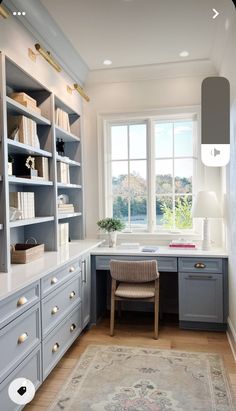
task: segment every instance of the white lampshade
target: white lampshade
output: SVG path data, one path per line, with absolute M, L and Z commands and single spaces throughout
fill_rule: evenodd
M 203 217 L 212 218 L 218 218 L 222 217 L 222 210 L 216 195 L 215 192 L 211 191 L 199 191 L 193 203 L 192 212 L 192 216 L 198 218 L 205 218 Z

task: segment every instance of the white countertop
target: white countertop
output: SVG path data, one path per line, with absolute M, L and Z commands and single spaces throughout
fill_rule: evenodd
M 228 254 L 226 250 L 218 248 L 213 249 L 208 251 L 206 251 L 199 249 L 189 249 L 175 248 L 171 248 L 167 246 L 158 246 L 157 252 L 142 252 L 143 245 L 138 249 L 125 249 L 118 246 L 113 248 L 105 247 L 101 245 L 92 250 L 91 255 L 127 255 L 142 256 L 142 257 L 146 256 L 150 256 L 177 257 L 208 257 L 223 258 L 227 258 Z
M 26 286 L 43 277 L 49 273 L 61 267 L 70 261 L 73 262 L 73 260 L 88 252 L 103 242 L 100 240 L 89 240 L 81 240 L 72 242 L 67 246 L 60 248 L 60 251 L 54 252 L 45 252 L 42 257 L 28 264 L 13 264 L 10 272 L 6 273 L 0 273 L 0 300 L 12 294 Z

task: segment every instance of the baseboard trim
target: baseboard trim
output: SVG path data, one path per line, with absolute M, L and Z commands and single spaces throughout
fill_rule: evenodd
M 235 363 L 236 361 L 236 332 L 230 319 L 229 317 L 228 319 L 228 323 L 227 332 L 226 332 L 229 343 L 234 359 Z

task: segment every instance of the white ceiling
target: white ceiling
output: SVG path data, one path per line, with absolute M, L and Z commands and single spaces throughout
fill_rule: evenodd
M 41 2 L 55 20 L 74 47 L 87 64 L 90 70 L 104 69 L 103 60 L 108 59 L 113 61 L 111 68 L 142 66 L 170 63 L 186 60 L 198 60 L 216 58 L 222 55 L 227 34 L 227 28 L 230 23 L 231 0 L 41 0 Z M 190 56 L 184 59 L 179 56 L 179 51 L 188 50 Z M 212 19 L 214 7 L 220 14 L 216 19 Z

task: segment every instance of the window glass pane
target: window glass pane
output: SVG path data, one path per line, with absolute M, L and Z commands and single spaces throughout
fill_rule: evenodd
M 147 194 L 147 176 L 146 178 L 147 172 L 147 161 L 145 160 L 140 160 L 142 161 L 135 160 L 137 161 L 130 161 L 130 193 L 131 197 L 139 196 L 139 195 L 143 196 Z
M 174 123 L 174 143 L 175 157 L 193 156 L 193 122 L 186 121 L 184 122 L 178 122 Z
M 112 126 L 111 129 L 111 155 L 113 160 L 115 159 L 119 160 L 120 159 L 127 159 L 128 157 L 128 127 L 125 125 L 122 125 L 118 126 Z
M 173 155 L 173 123 L 156 123 L 155 126 L 155 158 L 172 157 Z
M 129 127 L 130 147 L 130 158 L 133 159 L 145 159 L 146 157 L 146 124 L 134 124 L 136 125 L 132 125 Z
M 121 195 L 123 196 L 128 195 L 129 191 L 128 176 L 128 162 L 126 161 L 115 161 L 113 162 L 112 163 L 112 187 L 113 195 Z
M 117 196 L 113 198 L 113 217 L 121 219 L 125 223 L 127 223 L 128 219 L 128 199 L 124 197 L 120 196 Z
M 131 212 L 131 225 L 139 225 L 146 226 L 147 224 L 147 199 L 143 197 L 137 196 L 133 198 L 131 198 L 130 208 Z
M 170 229 L 174 227 L 173 201 L 172 197 L 168 196 L 158 196 L 156 199 L 156 224 L 157 226 L 161 226 L 164 228 Z
M 173 179 L 173 160 L 156 160 L 156 193 L 159 194 L 168 194 L 172 193 Z
M 192 204 L 192 196 L 188 196 L 186 195 L 184 196 L 176 196 L 175 203 L 175 224 L 176 228 L 181 229 L 191 229 L 192 227 L 192 218 L 191 214 Z
M 175 192 L 178 193 L 191 193 L 192 191 L 192 186 L 193 166 L 193 160 L 191 159 L 178 159 L 180 160 L 175 160 L 174 164 L 175 170 Z

